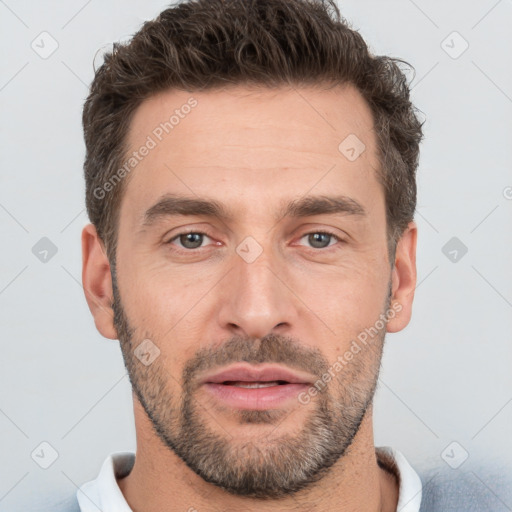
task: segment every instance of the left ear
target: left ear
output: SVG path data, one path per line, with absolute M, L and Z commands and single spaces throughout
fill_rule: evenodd
M 408 325 L 412 314 L 412 306 L 417 279 L 416 264 L 417 228 L 415 222 L 410 222 L 408 226 L 397 243 L 394 266 L 392 272 L 392 294 L 390 307 L 396 311 L 394 318 L 389 319 L 387 325 L 387 332 L 391 333 L 400 331 Z

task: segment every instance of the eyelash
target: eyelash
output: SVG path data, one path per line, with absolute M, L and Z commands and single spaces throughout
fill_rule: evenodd
M 172 242 L 178 239 L 182 236 L 189 234 L 193 234 L 204 235 L 211 239 L 214 238 L 206 232 L 192 230 L 179 233 L 164 244 L 169 245 L 173 245 Z M 344 243 L 345 241 L 337 235 L 329 231 L 322 230 L 320 231 L 314 231 L 308 232 L 303 234 L 300 238 L 301 239 L 309 235 L 318 234 L 327 235 L 335 239 L 339 243 Z M 175 251 L 183 253 L 192 253 L 205 248 L 201 247 L 193 249 L 189 249 L 177 247 Z M 333 249 L 336 249 L 335 245 L 330 245 L 323 248 L 308 247 L 315 251 L 321 251 L 326 252 Z

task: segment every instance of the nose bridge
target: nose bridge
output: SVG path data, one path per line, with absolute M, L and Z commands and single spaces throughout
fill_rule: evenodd
M 221 322 L 232 329 L 236 326 L 245 336 L 261 337 L 266 335 L 279 325 L 284 324 L 291 325 L 296 315 L 293 295 L 284 283 L 285 277 L 279 277 L 280 269 L 285 268 L 278 260 L 278 256 L 267 243 L 264 247 L 251 237 L 247 237 L 236 247 L 236 253 L 233 258 L 233 270 L 226 287 L 221 308 Z

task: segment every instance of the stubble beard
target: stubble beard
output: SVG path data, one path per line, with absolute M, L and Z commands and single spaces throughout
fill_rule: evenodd
M 373 400 L 379 374 L 385 330 L 339 372 L 331 382 L 306 405 L 299 403 L 291 410 L 241 410 L 232 412 L 237 422 L 233 431 L 246 425 L 265 424 L 263 436 L 237 440 L 218 425 L 196 397 L 199 390 L 196 379 L 205 370 L 235 362 L 244 361 L 254 364 L 263 363 L 279 363 L 317 375 L 321 379 L 331 366 L 319 350 L 305 347 L 290 338 L 272 334 L 258 340 L 234 337 L 218 347 L 201 349 L 186 364 L 179 381 L 171 376 L 163 365 L 164 357 L 160 356 L 149 366 L 143 365 L 134 354 L 134 350 L 141 341 L 125 314 L 113 272 L 114 320 L 125 363 L 133 389 L 161 441 L 200 477 L 234 495 L 262 499 L 277 499 L 292 495 L 318 481 L 347 453 Z M 304 425 L 296 435 L 285 432 L 289 426 L 281 427 L 294 417 L 294 410 L 309 407 Z M 182 393 L 178 397 L 168 384 L 180 384 Z

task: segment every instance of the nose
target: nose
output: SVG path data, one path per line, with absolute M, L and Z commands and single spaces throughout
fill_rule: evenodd
M 279 329 L 282 335 L 293 326 L 298 316 L 298 300 L 292 291 L 290 280 L 284 267 L 268 256 L 269 251 L 264 250 L 255 261 L 248 262 L 236 254 L 234 258 L 234 265 L 223 284 L 223 289 L 219 313 L 219 321 L 223 329 L 245 337 L 260 338 Z

